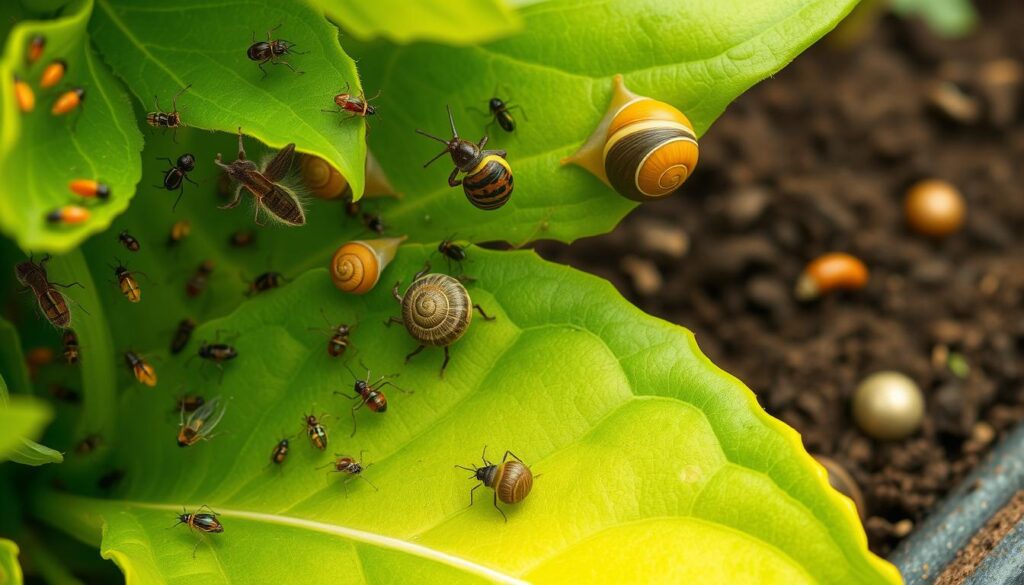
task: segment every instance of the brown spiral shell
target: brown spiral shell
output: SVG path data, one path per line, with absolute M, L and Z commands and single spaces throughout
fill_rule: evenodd
M 372 289 L 379 280 L 381 273 L 394 256 L 400 243 L 405 240 L 404 236 L 400 238 L 389 238 L 348 242 L 337 249 L 333 256 L 329 267 L 332 280 L 337 288 L 345 292 L 355 294 L 364 294 Z
M 350 192 L 348 181 L 330 164 L 322 158 L 311 155 L 303 155 L 301 162 L 301 173 L 303 184 L 317 197 L 323 199 L 334 199 L 339 198 Z
M 678 190 L 692 173 L 697 164 L 699 151 L 695 132 L 688 118 L 676 108 L 666 103 L 635 94 L 625 87 L 621 74 L 613 77 L 613 97 L 606 114 L 583 146 L 574 154 L 562 160 L 562 164 L 575 164 L 584 168 L 627 198 L 642 202 L 661 199 Z
M 531 470 L 524 464 L 518 461 L 510 460 L 500 465 L 493 487 L 500 501 L 509 504 L 514 504 L 525 499 L 532 489 L 533 477 Z
M 439 346 L 450 345 L 459 339 L 469 327 L 472 317 L 472 304 L 468 293 L 462 283 L 448 275 L 433 273 L 424 276 L 413 282 L 402 297 L 402 319 L 410 335 L 424 345 Z

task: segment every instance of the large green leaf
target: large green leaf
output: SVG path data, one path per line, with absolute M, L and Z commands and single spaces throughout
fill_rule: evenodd
M 492 40 L 517 31 L 522 26 L 518 16 L 500 0 L 418 0 L 414 2 L 399 0 L 389 0 L 370 2 L 355 0 L 309 0 L 311 4 L 318 7 L 357 38 L 365 40 L 380 36 L 399 43 L 407 43 L 419 40 L 433 41 L 457 45 L 466 45 Z
M 21 585 L 23 581 L 21 568 L 18 559 L 19 547 L 12 541 L 4 538 L 0 538 L 0 585 Z
M 698 577 L 715 581 L 897 583 L 896 569 L 868 553 L 853 505 L 828 487 L 824 472 L 802 449 L 798 435 L 762 411 L 750 391 L 706 360 L 688 331 L 641 314 L 598 278 L 541 261 L 534 254 L 470 251 L 471 294 L 496 320 L 475 319 L 467 335 L 454 346 L 447 376 L 439 380 L 440 350 L 425 351 L 405 366 L 401 357 L 416 345 L 400 327 L 387 329 L 381 323 L 399 309 L 386 284 L 408 280 L 428 256 L 429 248 L 409 246 L 386 271 L 381 286 L 362 298 L 339 294 L 322 268 L 310 271 L 288 285 L 245 302 L 230 316 L 201 326 L 195 338 L 213 340 L 218 330 L 234 336 L 239 358 L 226 364 L 222 383 L 216 369 L 163 355 L 157 389 L 127 385 L 122 392 L 118 438 L 102 471 L 119 468 L 127 473 L 113 500 L 50 492 L 34 500 L 35 515 L 97 546 L 124 569 L 130 583 L 184 582 L 200 572 L 208 582 L 317 582 L 360 573 L 369 582 L 401 578 L 445 582 L 523 579 L 536 582 L 685 580 Z M 358 412 L 359 432 L 351 439 L 350 402 L 332 394 L 351 390 L 352 378 L 342 364 L 326 355 L 326 335 L 308 328 L 321 326 L 321 307 L 334 321 L 359 322 L 347 362 L 356 370 L 362 360 L 377 373 L 401 372 L 396 382 L 415 393 L 391 392 L 387 413 Z M 484 444 L 494 459 L 510 448 L 538 473 L 533 492 L 521 505 L 507 507 L 507 525 L 481 491 L 475 508 L 466 509 L 470 481 L 452 465 L 476 462 Z M 177 417 L 167 409 L 173 395 L 185 389 L 228 402 L 227 411 L 213 440 L 183 449 L 176 446 Z M 331 443 L 323 454 L 298 437 L 282 470 L 269 465 L 270 450 L 281 437 L 302 432 L 302 414 L 326 412 Z M 177 511 L 206 504 L 220 512 L 226 531 L 205 540 L 192 561 L 194 538 L 185 527 L 167 530 Z M 324 473 L 332 452 L 358 455 L 365 449 L 369 484 Z
M 5 381 L 0 376 L 0 462 L 10 459 L 31 465 L 37 465 L 52 462 L 53 454 L 47 454 L 48 449 L 31 441 L 40 435 L 52 416 L 51 410 L 47 404 L 29 397 L 21 396 L 9 398 Z M 60 454 L 55 452 L 57 460 L 60 461 Z
M 172 8 L 145 0 L 98 0 L 92 30 L 103 57 L 126 82 L 146 109 L 154 107 L 154 96 L 160 96 L 162 109 L 169 110 L 172 96 L 189 83 L 192 88 L 178 99 L 183 122 L 193 129 L 179 130 L 178 135 L 206 130 L 219 130 L 234 133 L 239 126 L 246 133 L 278 148 L 295 141 L 298 151 L 314 153 L 332 162 L 348 178 L 357 196 L 362 194 L 365 151 L 365 125 L 320 110 L 335 109 L 332 97 L 348 83 L 355 94 L 361 88 L 354 64 L 339 46 L 337 29 L 304 3 L 259 0 L 243 4 L 213 3 L 197 0 L 175 2 Z M 286 55 L 283 60 L 306 74 L 298 75 L 284 66 L 265 65 L 267 76 L 245 54 L 253 39 L 266 40 L 268 30 L 280 25 L 270 36 L 296 43 L 295 50 L 306 53 Z M 235 160 L 236 147 L 223 153 L 227 160 Z M 208 159 L 199 158 L 198 165 L 212 165 Z M 157 191 L 144 183 L 144 193 Z M 160 184 L 154 176 L 149 183 Z M 172 141 L 171 134 L 161 140 Z
M 601 119 L 610 100 L 613 75 L 621 73 L 633 91 L 679 106 L 702 134 L 730 102 L 755 83 L 777 71 L 833 27 L 852 9 L 857 0 L 760 0 L 713 0 L 681 2 L 669 0 L 555 0 L 523 8 L 524 33 L 483 46 L 463 49 L 427 44 L 396 46 L 380 43 L 357 50 L 367 92 L 381 90 L 380 117 L 369 136 L 370 147 L 407 201 L 384 208 L 384 215 L 398 233 L 408 233 L 418 241 L 437 241 L 455 233 L 478 241 L 501 239 L 516 243 L 538 238 L 568 240 L 610 231 L 635 204 L 621 197 L 578 167 L 561 167 L 559 161 L 579 147 Z M 413 134 L 415 127 L 446 137 L 449 131 L 444 105 L 451 104 L 461 136 L 474 140 L 483 134 L 489 118 L 469 108 L 484 109 L 494 94 L 519 105 L 517 131 L 510 135 L 492 126 L 489 147 L 506 149 L 515 177 L 515 191 L 509 203 L 497 211 L 481 211 L 468 204 L 460 188 L 448 188 L 449 161 L 441 160 L 425 171 L 420 167 L 438 151 L 438 144 Z
M 87 237 L 106 228 L 114 217 L 126 209 L 140 177 L 139 152 L 142 147 L 142 137 L 135 125 L 127 95 L 92 50 L 86 29 L 93 6 L 92 0 L 77 0 L 64 9 L 59 17 L 46 21 L 22 21 L 8 34 L 0 68 L 0 229 L 25 249 L 60 252 L 73 248 Z M 106 203 L 92 207 L 91 219 L 79 226 L 55 227 L 46 223 L 45 214 L 61 206 L 82 201 L 69 191 L 68 182 L 77 179 L 98 179 L 110 186 L 112 195 Z M 50 109 L 57 96 L 71 87 L 83 87 L 87 93 L 79 111 L 63 116 L 52 116 Z M 63 83 L 51 90 L 41 90 L 37 84 L 43 67 L 55 59 L 63 59 L 69 64 Z M 14 99 L 13 75 L 18 75 L 31 84 L 36 94 L 35 110 L 23 115 Z M 46 47 L 42 59 L 30 68 L 25 65 L 25 51 L 31 38 L 38 34 L 46 37 Z

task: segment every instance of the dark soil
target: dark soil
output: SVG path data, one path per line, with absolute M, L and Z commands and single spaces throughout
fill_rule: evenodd
M 828 456 L 847 469 L 863 491 L 865 523 L 873 551 L 886 555 L 949 489 L 966 475 L 1004 431 L 1024 417 L 1024 32 L 1024 2 L 1008 0 L 980 4 L 984 24 L 974 36 L 960 41 L 940 41 L 919 24 L 884 15 L 855 46 L 840 48 L 829 38 L 735 102 L 701 140 L 701 164 L 680 195 L 636 210 L 614 233 L 569 245 L 538 244 L 540 254 L 607 278 L 643 310 L 694 330 L 702 349 L 719 365 L 748 383 L 769 412 L 799 430 L 810 453 Z M 869 440 L 852 422 L 847 404 L 859 379 L 883 368 L 899 370 L 914 378 L 925 393 L 928 413 L 922 430 L 908 440 L 886 443 Z M 901 212 L 905 187 L 924 176 L 949 180 L 961 190 L 968 204 L 968 222 L 960 232 L 939 242 L 911 233 Z M 853 253 L 869 266 L 872 278 L 864 290 L 833 294 L 813 303 L 797 303 L 791 289 L 806 262 L 829 250 Z

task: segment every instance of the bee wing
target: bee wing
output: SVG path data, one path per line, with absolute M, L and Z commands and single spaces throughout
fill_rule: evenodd
M 295 151 L 295 143 L 290 143 L 277 153 L 274 157 L 264 168 L 262 174 L 270 181 L 277 182 L 283 179 L 287 174 L 291 166 Z

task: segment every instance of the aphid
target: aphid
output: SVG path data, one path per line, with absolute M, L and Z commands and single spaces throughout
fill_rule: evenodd
M 88 198 L 96 198 L 102 200 L 107 200 L 111 192 L 109 186 L 101 182 L 89 179 L 76 179 L 69 182 L 69 190 L 80 196 Z
M 387 379 L 397 377 L 397 374 L 382 376 L 375 382 L 370 383 L 371 373 L 367 367 L 366 379 L 360 379 L 349 369 L 350 374 L 355 378 L 354 389 L 355 395 L 350 395 L 336 390 L 334 394 L 340 395 L 352 400 L 358 400 L 351 408 L 353 424 L 353 430 L 350 436 L 354 436 L 356 432 L 356 411 L 364 405 L 373 412 L 382 413 L 387 411 L 387 399 L 381 388 L 389 385 L 402 392 L 407 393 L 412 392 L 403 389 Z
M 91 216 L 90 211 L 83 207 L 72 205 L 68 205 L 57 208 L 48 213 L 45 217 L 46 221 L 53 225 L 73 225 L 82 223 L 88 220 Z
M 91 453 L 97 449 L 103 442 L 103 438 L 96 434 L 90 434 L 77 443 L 74 449 L 75 453 L 82 455 Z
M 479 209 L 488 210 L 498 209 L 507 203 L 511 196 L 514 186 L 512 170 L 506 159 L 507 154 L 505 150 L 482 150 L 489 138 L 485 135 L 477 145 L 458 137 L 451 109 L 447 107 L 452 133 L 451 140 L 445 140 L 418 129 L 415 132 L 444 144 L 446 149 L 426 163 L 425 168 L 445 154 L 450 154 L 455 167 L 448 178 L 448 184 L 452 187 L 462 185 L 467 199 Z M 459 172 L 467 173 L 463 179 L 455 179 Z
M 233 247 L 240 248 L 251 246 L 255 239 L 255 235 L 252 231 L 244 230 L 239 230 L 231 234 L 229 238 L 229 244 Z
M 450 358 L 449 347 L 464 335 L 470 326 L 474 308 L 484 319 L 489 321 L 495 318 L 486 314 L 479 304 L 473 304 L 468 292 L 460 280 L 445 274 L 429 273 L 430 267 L 428 262 L 421 271 L 416 274 L 403 296 L 399 291 L 400 282 L 396 282 L 392 290 L 392 295 L 401 304 L 402 318 L 391 317 L 385 324 L 389 326 L 395 323 L 404 325 L 407 331 L 420 345 L 405 358 L 406 363 L 427 346 L 439 346 L 444 348 L 444 358 L 440 372 L 442 379 Z
M 158 159 L 167 161 L 171 168 L 164 172 L 163 184 L 162 187 L 169 191 L 179 190 L 179 194 L 171 210 L 175 210 L 177 205 L 183 195 L 184 187 L 184 181 L 188 181 L 194 185 L 199 185 L 188 177 L 188 173 L 195 169 L 195 159 L 193 155 L 189 153 L 185 153 L 178 157 L 177 162 L 172 162 L 168 157 L 162 157 Z
M 46 39 L 43 35 L 35 34 L 30 40 L 25 54 L 26 63 L 31 66 L 39 60 L 43 55 L 46 44 Z
M 194 513 L 188 513 L 184 507 L 181 514 L 177 516 L 178 522 L 174 525 L 183 524 L 188 526 L 190 530 L 197 531 L 197 541 L 192 554 L 195 559 L 198 546 L 202 541 L 198 536 L 199 534 L 224 533 L 224 527 L 218 519 L 219 515 L 207 506 L 203 505 Z M 200 512 L 204 509 L 208 510 L 208 513 Z
M 142 357 L 133 351 L 130 350 L 125 352 L 124 357 L 127 367 L 131 370 L 137 381 L 147 386 L 154 387 L 157 383 L 157 375 L 154 368 Z
M 451 264 L 454 260 L 461 268 L 461 263 L 467 259 L 467 255 L 465 246 L 455 243 L 450 237 L 440 242 L 437 249 L 447 260 L 449 271 L 451 271 Z
M 305 415 L 304 419 L 306 427 L 307 434 L 312 445 L 316 448 L 322 451 L 326 449 L 328 442 L 328 436 L 325 428 L 317 418 L 317 417 L 311 414 Z M 326 417 L 326 415 L 321 415 L 321 419 Z
M 216 341 L 213 343 L 208 343 L 204 341 L 199 348 L 196 356 L 214 364 L 220 371 L 220 379 L 223 380 L 224 370 L 222 364 L 227 361 L 230 361 L 238 357 L 238 353 L 235 347 L 226 343 L 221 343 Z
M 371 116 L 376 114 L 376 108 L 368 102 L 379 96 L 380 92 L 372 98 L 367 99 L 362 91 L 356 97 L 349 92 L 349 85 L 347 82 L 345 87 L 341 92 L 334 96 L 334 102 L 339 109 L 335 110 L 322 110 L 323 112 L 340 114 L 347 113 L 351 114 L 346 119 L 361 117 Z
M 836 290 L 857 290 L 866 286 L 869 276 L 869 271 L 862 261 L 850 254 L 835 252 L 820 256 L 808 264 L 801 273 L 795 287 L 795 296 L 802 301 L 807 301 Z
M 28 113 L 34 110 L 35 102 L 35 94 L 29 85 L 18 76 L 14 76 L 14 91 L 16 100 L 20 110 L 24 113 Z
M 51 109 L 52 115 L 64 115 L 76 109 L 80 104 L 84 102 L 85 90 L 81 86 L 70 90 L 60 95 L 54 103 Z
M 262 225 L 259 221 L 259 212 L 262 208 L 275 220 L 290 226 L 304 225 L 306 221 L 305 214 L 298 198 L 293 191 L 277 183 L 287 175 L 291 166 L 296 144 L 290 143 L 280 151 L 261 169 L 253 162 L 246 159 L 241 128 L 238 129 L 239 145 L 238 159 L 229 164 L 224 164 L 220 152 L 215 158 L 215 163 L 227 171 L 231 178 L 239 183 L 232 201 L 218 208 L 229 209 L 236 207 L 240 202 L 243 190 L 247 190 L 255 200 L 255 220 L 257 224 Z
M 184 239 L 189 236 L 191 229 L 191 223 L 187 220 L 180 220 L 172 225 L 167 242 L 167 247 L 173 247 L 180 243 Z
M 138 240 L 126 230 L 122 230 L 118 236 L 118 241 L 129 251 L 134 252 L 138 252 L 140 248 L 140 244 Z
M 289 450 L 289 440 L 285 437 L 277 443 L 272 452 L 271 458 L 271 462 L 275 464 L 280 465 L 284 463 Z
M 48 281 L 45 265 L 51 258 L 47 255 L 42 258 L 38 264 L 30 259 L 15 266 L 16 277 L 21 285 L 32 290 L 36 297 L 40 309 L 53 326 L 64 329 L 71 323 L 71 315 L 64 295 L 56 290 L 56 286 L 66 287 L 75 286 L 83 287 L 80 283 L 75 282 L 68 285 L 52 283 Z
M 204 260 L 198 267 L 196 272 L 186 283 L 186 293 L 188 297 L 193 298 L 198 296 L 205 291 L 210 276 L 214 268 L 214 263 L 210 260 Z
M 367 213 L 362 213 L 362 222 L 366 228 L 378 234 L 382 234 L 387 229 L 381 217 L 377 214 Z
M 131 302 L 136 303 L 140 302 L 141 298 L 141 290 L 135 277 L 135 274 L 145 274 L 131 271 L 125 266 L 121 264 L 113 268 L 120 289 L 125 298 Z
M 44 69 L 40 79 L 40 84 L 41 88 L 46 89 L 56 86 L 63 78 L 67 70 L 67 64 L 64 60 L 58 59 L 49 63 Z
M 505 101 L 498 97 L 494 97 L 489 100 L 488 105 L 489 114 L 473 107 L 472 109 L 484 115 L 490 115 L 493 119 L 484 130 L 488 133 L 491 126 L 496 123 L 505 131 L 510 133 L 515 130 L 515 120 L 510 112 L 513 110 L 521 110 L 525 118 L 528 119 L 523 109 L 518 105 L 514 105 Z
M 55 399 L 74 404 L 80 403 L 81 398 L 78 392 L 68 387 L 57 384 L 51 384 L 49 387 L 49 392 Z
M 486 459 L 486 445 L 482 454 L 483 466 L 470 468 L 459 465 L 455 467 L 473 472 L 469 479 L 475 479 L 481 482 L 472 488 L 470 506 L 473 506 L 473 492 L 482 485 L 486 485 L 494 490 L 494 506 L 502 515 L 507 523 L 507 517 L 498 505 L 498 499 L 507 504 L 515 504 L 525 499 L 532 489 L 533 475 L 530 469 L 523 463 L 521 459 L 510 451 L 506 451 L 500 464 L 494 465 Z M 510 455 L 514 460 L 508 460 Z
M 63 333 L 62 337 L 63 349 L 63 353 L 66 363 L 70 365 L 78 362 L 80 358 L 80 353 L 79 342 L 76 333 L 70 329 L 66 329 Z
M 687 116 L 671 105 L 651 98 L 636 95 L 625 87 L 622 75 L 614 75 L 613 80 L 613 97 L 607 112 L 585 144 L 574 154 L 561 160 L 561 164 L 577 164 L 611 187 L 622 196 L 641 202 L 660 200 L 679 190 L 695 169 L 699 158 L 699 149 L 694 128 Z
M 244 296 L 248 297 L 280 287 L 282 283 L 288 282 L 281 273 L 273 271 L 269 271 L 258 275 L 250 284 Z
M 196 326 L 196 321 L 191 318 L 187 317 L 180 321 L 171 340 L 170 351 L 172 355 L 177 355 L 186 347 Z
M 330 336 L 327 345 L 327 352 L 332 357 L 340 357 L 344 354 L 350 343 L 349 338 L 350 333 L 353 328 L 345 324 L 332 325 L 328 319 L 323 309 L 321 307 L 321 314 L 327 326 L 326 330 L 315 328 L 309 328 L 312 330 L 326 331 Z
M 205 400 L 201 395 L 187 394 L 177 399 L 175 411 L 180 412 L 192 413 L 205 404 Z
M 343 473 L 353 478 L 361 478 L 374 488 L 375 491 L 379 491 L 375 485 L 362 475 L 363 471 L 371 465 L 369 464 L 364 466 L 354 458 L 346 456 L 342 456 L 336 453 L 335 456 L 335 461 L 326 465 L 321 467 L 333 466 L 335 468 L 330 472 L 339 473 Z M 359 454 L 362 461 L 365 450 Z
M 177 444 L 181 447 L 191 446 L 201 440 L 208 440 L 212 437 L 211 433 L 219 423 L 226 410 L 226 406 L 221 406 L 219 395 L 206 402 L 186 417 L 184 407 L 180 412 L 179 432 L 177 438 Z
M 192 84 L 188 84 L 176 93 L 172 99 L 172 111 L 169 113 L 163 112 L 159 102 L 159 97 L 155 96 L 155 111 L 147 114 L 146 121 L 150 126 L 159 128 L 160 127 L 173 130 L 172 139 L 176 144 L 176 132 L 178 128 L 186 125 L 181 122 L 181 118 L 176 105 L 176 101 L 180 95 L 190 88 Z
M 98 479 L 97 484 L 98 488 L 103 491 L 109 491 L 122 481 L 125 475 L 125 471 L 123 470 L 115 469 L 105 474 Z
M 252 43 L 247 50 L 247 57 L 251 60 L 257 62 L 264 79 L 267 75 L 264 65 L 269 62 L 275 65 L 284 65 L 300 76 L 305 71 L 299 71 L 285 61 L 280 58 L 289 54 L 305 54 L 305 52 L 294 51 L 295 44 L 289 41 L 281 39 L 271 39 L 271 33 L 280 28 L 280 24 L 267 31 L 267 41 L 255 41 L 255 31 L 252 35 Z

